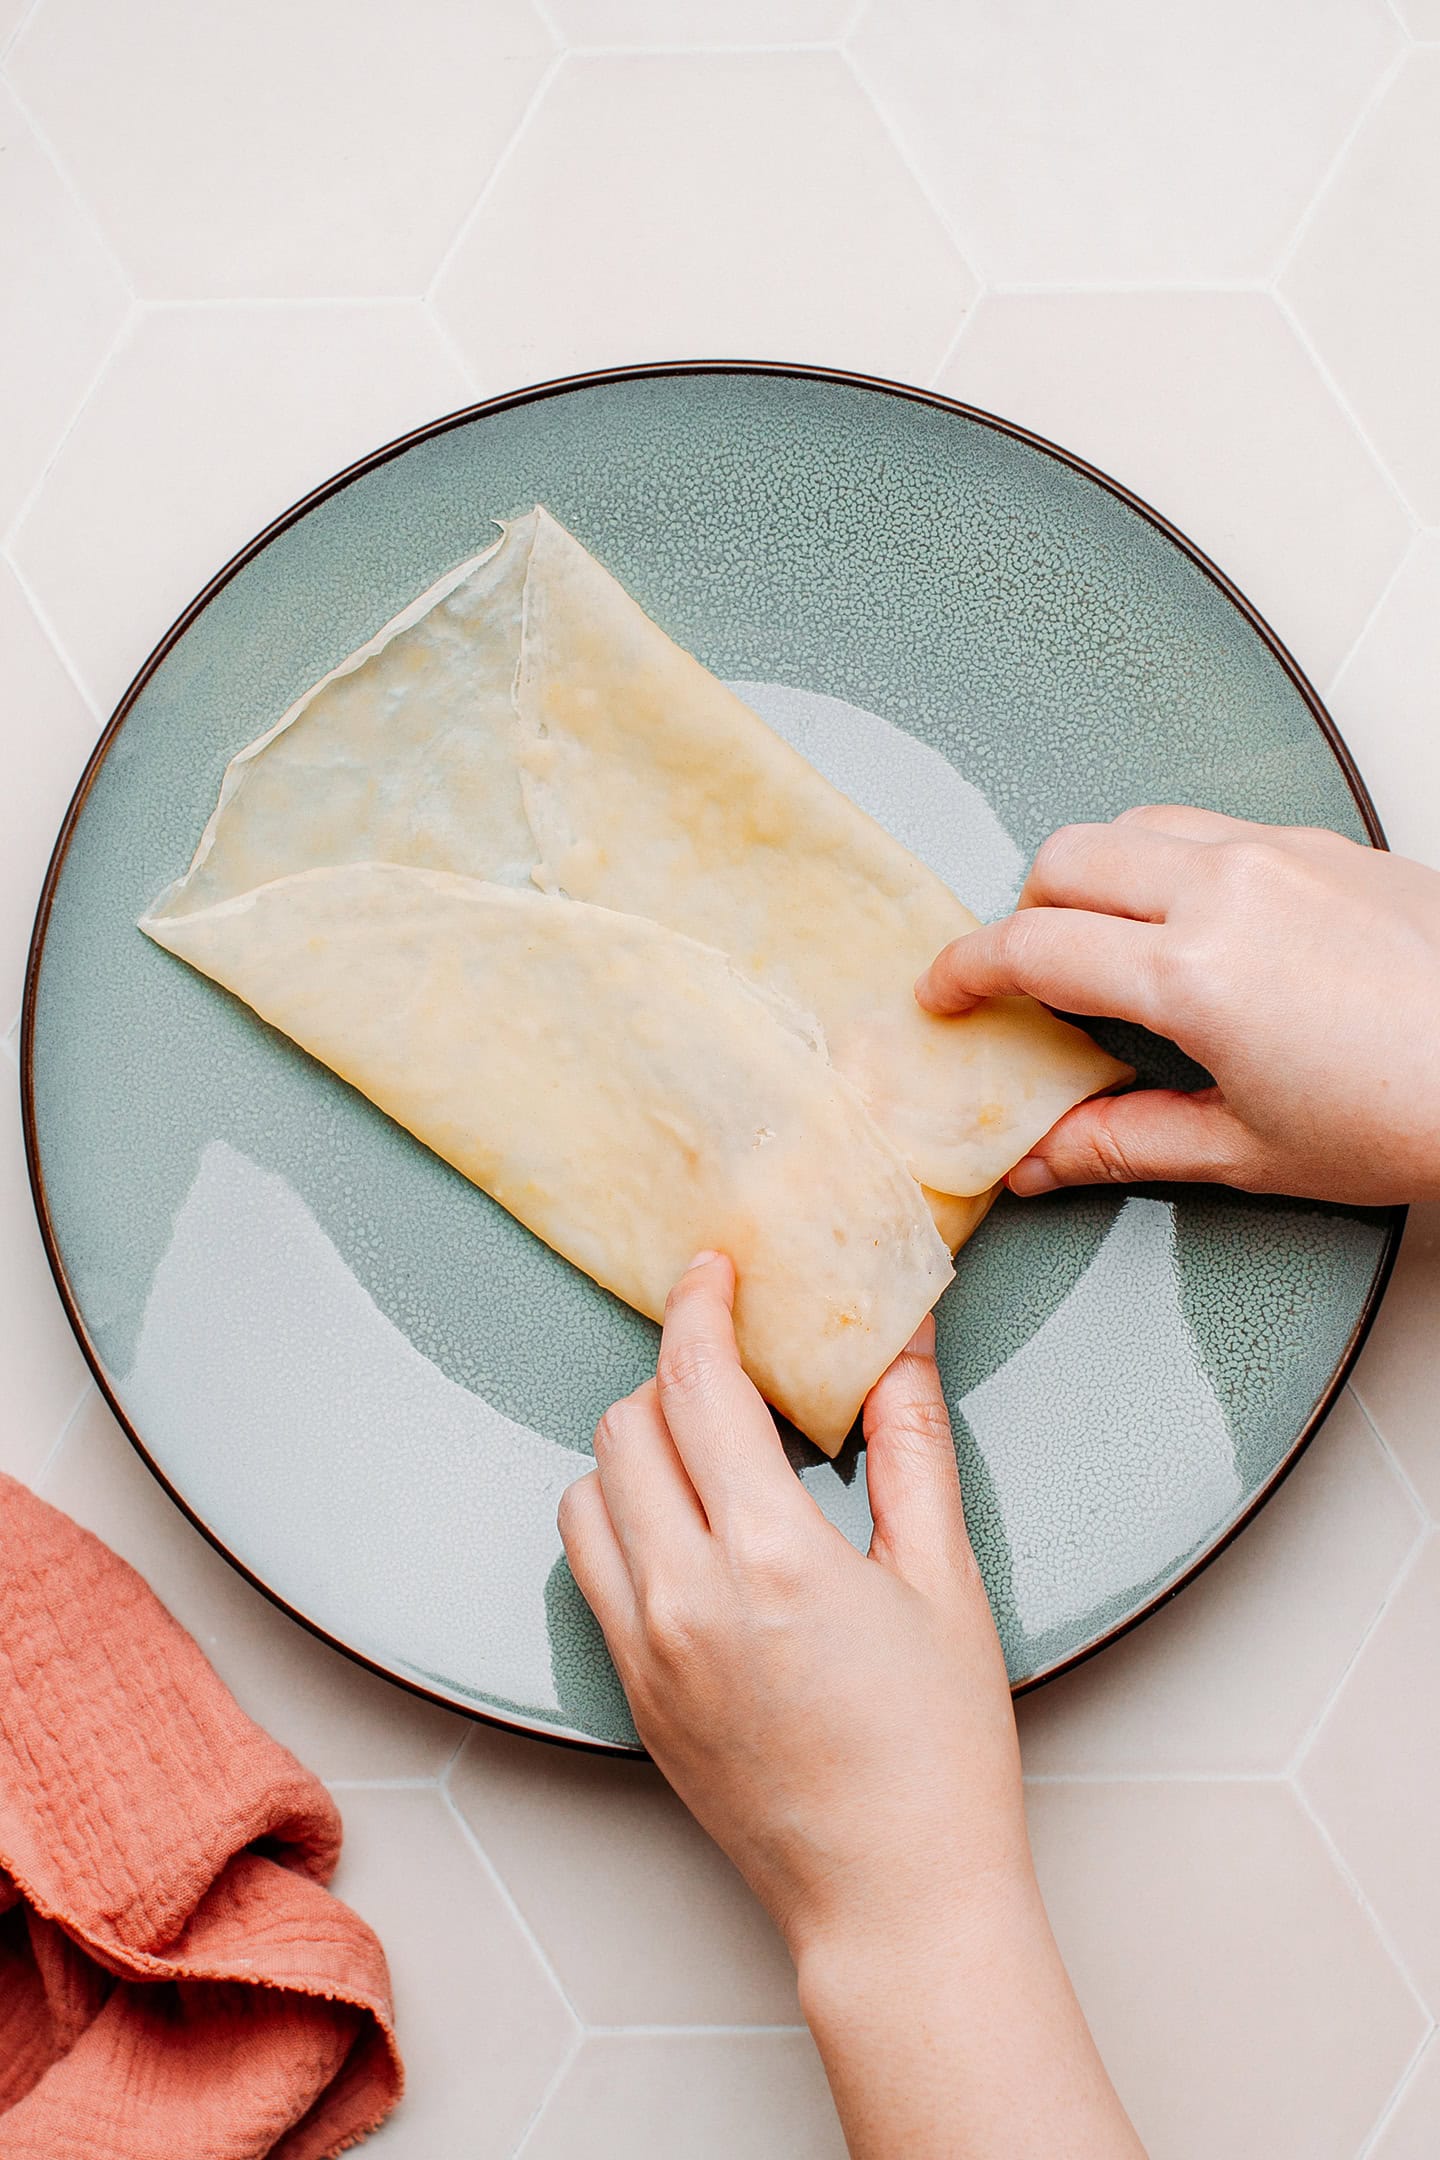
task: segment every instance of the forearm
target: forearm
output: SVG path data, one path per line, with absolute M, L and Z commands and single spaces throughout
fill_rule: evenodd
M 1032 1877 L 951 1913 L 938 1904 L 858 1925 L 832 1938 L 804 1946 L 798 1956 L 802 2004 L 823 2059 L 853 2160 L 1081 2160 L 1144 2160 L 1143 2151 L 1108 2078 L 1060 1959 Z

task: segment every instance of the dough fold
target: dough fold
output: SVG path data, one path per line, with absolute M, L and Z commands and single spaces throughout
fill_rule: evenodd
M 992 1000 L 962 1019 L 936 1020 L 914 1002 L 912 980 L 942 946 L 977 923 L 944 884 L 661 631 L 565 529 L 539 507 L 505 525 L 495 545 L 446 574 L 232 760 L 190 867 L 140 920 L 146 934 L 225 985 L 349 1081 L 601 1283 L 651 1317 L 696 1247 L 726 1246 L 741 1271 L 737 1329 L 746 1366 L 772 1402 L 823 1448 L 838 1446 L 869 1388 L 951 1278 L 949 1256 L 981 1221 L 1004 1174 L 1074 1102 L 1130 1076 L 1081 1032 L 1026 999 Z
M 914 1179 L 799 1016 L 742 979 L 724 954 L 645 919 L 441 872 L 360 862 L 294 874 L 188 914 L 146 924 L 152 937 L 230 990 L 362 1092 L 603 1286 L 655 1320 L 693 1252 L 713 1244 L 737 1262 L 736 1333 L 745 1367 L 770 1402 L 829 1454 L 845 1439 L 863 1398 L 952 1278 L 950 1257 Z
M 994 999 L 960 1019 L 935 1019 L 916 1005 L 911 983 L 945 943 L 978 927 L 976 919 L 928 868 L 835 788 L 655 624 L 556 519 L 539 507 L 506 525 L 494 548 L 451 571 L 233 760 L 191 870 L 154 905 L 159 919 L 299 869 L 370 858 L 519 883 L 646 917 L 726 951 L 745 975 L 794 999 L 819 1019 L 831 1055 L 924 1185 L 961 1198 L 987 1193 L 1070 1106 L 1132 1075 L 1081 1032 L 1028 999 Z

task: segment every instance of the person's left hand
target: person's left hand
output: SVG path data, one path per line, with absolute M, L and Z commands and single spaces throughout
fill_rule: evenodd
M 735 1279 L 729 1259 L 712 1255 L 694 1262 L 670 1297 L 656 1378 L 608 1412 L 595 1435 L 597 1470 L 566 1490 L 560 1523 L 571 1569 L 601 1622 L 645 1745 L 685 1802 L 745 1875 L 803 1961 L 809 1943 L 844 1932 L 858 1912 L 870 1931 L 936 1900 L 950 1907 L 1029 1875 L 1017 1743 L 1002 1652 L 967 1537 L 951 1434 L 934 1359 L 931 1320 L 873 1391 L 863 1412 L 874 1535 L 867 1558 L 829 1523 L 787 1463 L 771 1413 L 740 1367 L 730 1318 Z
M 783 1931 L 798 1968 L 801 2005 L 817 2039 L 853 2160 L 1119 2160 L 1145 2159 L 1100 2061 L 1056 1949 L 1035 1882 L 1023 1815 L 1019 1754 L 1003 1656 L 968 1538 L 930 1319 L 872 1392 L 864 1408 L 873 1539 L 863 1556 L 828 1522 L 786 1462 L 771 1414 L 739 1365 L 731 1319 L 735 1275 L 727 1258 L 702 1254 L 671 1293 L 656 1378 L 609 1411 L 596 1432 L 597 1470 L 567 1488 L 559 1516 L 571 1569 L 602 1625 L 644 1743 L 684 1802 L 737 1865 Z

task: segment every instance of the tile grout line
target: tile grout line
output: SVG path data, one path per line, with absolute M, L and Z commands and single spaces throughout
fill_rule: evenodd
M 83 192 L 60 155 L 46 130 L 37 118 L 8 66 L 11 47 L 7 47 L 4 81 L 29 129 L 50 163 L 62 187 L 74 204 L 129 301 L 133 304 L 139 301 L 140 295 L 126 265 L 117 252 L 96 213 L 87 194 Z
M 1435 2029 L 1435 2020 L 1423 1994 L 1410 1972 L 1407 1962 L 1399 1951 L 1352 1870 L 1349 1866 L 1325 1823 L 1298 1780 L 1292 1777 L 1289 1783 L 1300 1807 L 1312 1825 L 1341 1880 L 1368 1921 L 1377 1939 L 1420 2011 L 1427 2040 Z
M 116 357 L 128 344 L 144 312 L 142 304 L 132 300 L 45 458 L 41 470 L 21 500 L 0 538 L 0 550 L 18 571 L 18 563 L 14 553 L 14 544 L 37 502 L 76 426 L 90 404 L 101 381 Z
M 1376 622 L 1406 567 L 1419 547 L 1423 534 L 1417 530 L 1411 536 L 1341 660 L 1326 680 L 1326 700 L 1330 698 Z M 1355 1393 L 1352 1383 L 1348 1392 Z M 1377 1428 L 1375 1437 L 1381 1438 Z M 1356 1395 L 1357 1404 L 1361 1399 Z
M 1384 2103 L 1369 2135 L 1360 2149 L 1358 2160 L 1368 2160 L 1396 2114 L 1407 2092 L 1417 2076 L 1434 2043 L 1435 2029 L 1433 2020 L 1429 2030 L 1422 2036 L 1389 2096 Z
M 546 2084 L 516 2143 L 511 2147 L 510 2160 L 521 2160 L 524 2152 L 550 2104 L 578 2057 L 587 2037 L 586 2028 L 577 2024 L 561 2060 Z
M 363 1777 L 329 1778 L 322 1780 L 332 1794 L 353 1791 L 398 1791 L 439 1789 L 443 1773 L 438 1771 L 430 1776 Z
M 1071 1786 L 1158 1785 L 1276 1785 L 1285 1783 L 1290 1775 L 1289 1769 L 1275 1770 L 1208 1771 L 1189 1769 L 1170 1771 L 1142 1771 L 1134 1770 L 1025 1773 L 1022 1781 L 1025 1786 L 1040 1788 Z
M 1403 1958 L 1304 1785 L 1300 1774 L 1309 1752 L 1365 1648 L 1413 1570 L 1430 1537 L 1427 1520 L 1422 1520 L 1417 1537 L 1331 1692 L 1301 1742 L 1284 1776 L 1295 1798 L 1316 1831 L 1339 1874 L 1372 1927 L 1380 1943 L 1419 2006 L 1427 2026 L 1424 2041 L 1435 2031 L 1435 2022 L 1428 2005 Z
M 1413 48 L 1406 44 L 1397 52 L 1377 80 L 1324 171 L 1287 244 L 1272 269 L 1267 285 L 1272 297 L 1339 409 L 1343 412 L 1411 522 L 1412 535 L 1423 527 L 1423 521 L 1386 457 L 1382 455 L 1347 394 L 1328 365 L 1285 286 L 1325 200 L 1331 192 L 1361 132 L 1379 108 L 1409 62 Z
M 808 2034 L 808 2027 L 803 2024 L 752 2026 L 724 2025 L 633 2025 L 625 2026 L 578 2024 L 562 2059 L 551 2076 L 511 2152 L 511 2160 L 521 2160 L 554 2097 L 587 2042 L 592 2039 L 751 2037 L 796 2037 Z
M 566 46 L 565 36 L 559 25 L 550 12 L 548 0 L 530 0 L 531 11 L 551 40 L 553 51 L 563 51 Z
M 444 1802 L 496 1888 L 520 1931 L 549 1980 L 567 2014 L 583 2031 L 584 2021 L 530 1922 L 453 1796 L 449 1783 L 452 1764 L 438 1780 L 438 1789 Z
M 22 12 L 21 16 L 0 48 L 0 70 L 6 69 L 10 55 L 15 49 L 42 5 L 42 0 L 29 0 L 29 4 Z
M 1428 1518 L 1422 1517 L 1417 1526 L 1413 1540 L 1399 1568 L 1390 1580 L 1384 1595 L 1325 1699 L 1303 1734 L 1283 1773 L 1299 1789 L 1304 1765 L 1323 1727 L 1374 1634 L 1390 1610 L 1398 1594 L 1414 1571 L 1431 1537 Z
M 1433 1527 L 1433 1518 L 1429 1508 L 1370 1411 L 1353 1379 L 1346 1384 L 1346 1391 L 1351 1397 L 1375 1440 L 1415 1508 L 1423 1528 Z
M 466 1743 L 471 1736 L 471 1728 L 466 1721 L 437 1777 L 437 1783 L 444 1784 L 450 1776 Z
M 565 47 L 566 55 L 587 59 L 675 58 L 750 55 L 760 57 L 778 55 L 839 53 L 842 48 L 842 37 L 838 34 L 826 40 L 798 40 L 780 43 L 693 41 L 677 44 L 654 43 L 624 44 L 572 44 Z
M 450 242 L 443 252 L 421 296 L 429 304 L 434 305 L 437 290 L 529 128 L 536 112 L 570 57 L 569 52 L 563 48 L 551 55 L 518 120 L 468 209 L 462 216 Z
M 1247 278 L 1198 277 L 1137 279 L 1116 277 L 1069 279 L 1005 279 L 993 281 L 989 288 L 997 297 L 1084 297 L 1174 295 L 1178 294 L 1269 295 L 1270 283 L 1262 276 Z
M 402 292 L 310 293 L 200 294 L 147 297 L 136 302 L 143 315 L 201 311 L 243 311 L 252 312 L 283 309 L 379 308 L 415 306 L 423 301 L 423 291 L 414 289 Z
M 967 332 L 990 294 L 991 288 L 981 284 L 970 306 L 964 313 L 937 367 L 927 383 L 927 387 L 933 390 L 938 388 L 941 382 L 950 369 L 963 345 Z
M 470 390 L 472 399 L 478 399 L 483 393 L 481 382 L 462 349 L 449 323 L 428 292 L 421 295 L 419 303 L 427 321 L 459 369 Z
M 837 42 L 843 49 L 858 34 L 870 11 L 870 0 L 855 0 L 855 4 L 851 13 L 839 34 Z
M 7 543 L 0 550 L 0 554 L 14 577 L 63 670 L 72 682 L 98 729 L 102 723 L 101 705 L 81 676 L 74 661 L 21 564 Z
M 1379 75 L 1313 188 L 1290 236 L 1275 261 L 1268 280 L 1276 289 L 1293 267 L 1305 239 L 1350 154 L 1356 140 L 1409 61 L 1408 36 L 1402 28 L 1402 44 Z
M 630 2038 L 710 2037 L 795 2036 L 808 2034 L 810 2028 L 802 2022 L 787 2024 L 649 2024 L 589 2025 L 584 2028 L 585 2038 Z
M 1277 284 L 1271 288 L 1270 296 L 1315 369 L 1332 400 L 1345 417 L 1410 523 L 1412 538 L 1425 529 L 1425 521 L 1363 424 L 1352 402 L 1335 377 L 1290 298 Z
M 87 1372 L 81 1391 L 62 1420 L 59 1430 L 52 1441 L 34 1475 L 28 1482 L 31 1490 L 43 1498 L 42 1487 L 63 1445 L 92 1396 L 100 1400 L 98 1389 Z
M 951 217 L 936 198 L 914 162 L 908 143 L 885 101 L 877 92 L 866 72 L 847 45 L 836 48 L 841 62 L 879 122 L 882 131 L 899 163 L 956 253 L 960 265 L 976 289 L 975 298 L 984 289 L 986 280 L 974 253 L 963 240 Z

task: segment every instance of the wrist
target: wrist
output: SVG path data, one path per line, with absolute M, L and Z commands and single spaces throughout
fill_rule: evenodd
M 906 1883 L 886 1891 L 859 1891 L 822 1917 L 786 1930 L 796 1968 L 802 2009 L 813 2030 L 854 2013 L 867 1999 L 899 1983 L 908 1991 L 929 1982 L 963 1994 L 989 1985 L 997 1971 L 1043 1956 L 1058 1958 L 1028 1853 L 980 1872 L 957 1870 L 954 1879 L 921 1887 Z
M 883 1913 L 854 1911 L 842 1924 L 818 1931 L 799 1948 L 800 1999 L 833 2091 L 850 2152 L 859 2160 L 892 2160 L 921 2151 L 936 2160 L 1072 2160 L 1145 2160 L 1141 2147 L 1106 2074 L 1061 1960 L 1029 1865 L 1001 1870 L 952 1899 L 928 1898 Z

